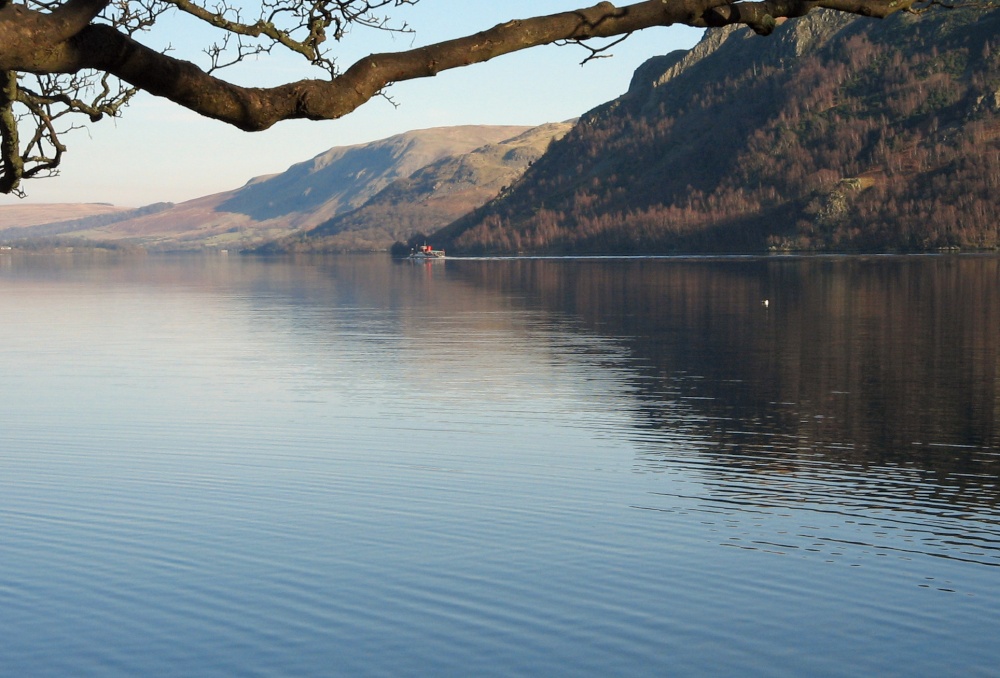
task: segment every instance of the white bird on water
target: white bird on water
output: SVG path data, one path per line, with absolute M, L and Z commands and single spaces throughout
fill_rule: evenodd
M 769 300 L 767 299 L 763 299 L 762 303 L 763 307 L 767 308 L 769 305 Z

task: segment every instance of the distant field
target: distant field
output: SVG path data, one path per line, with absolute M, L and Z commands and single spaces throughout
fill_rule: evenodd
M 66 203 L 59 204 L 0 205 L 0 229 L 23 227 L 53 223 L 123 211 L 130 208 L 115 206 L 103 203 Z

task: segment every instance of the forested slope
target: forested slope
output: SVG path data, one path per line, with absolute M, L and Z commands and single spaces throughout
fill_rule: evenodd
M 712 31 L 692 50 L 652 59 L 637 71 L 628 94 L 589 113 L 501 197 L 437 233 L 433 241 L 455 253 L 577 253 L 804 250 L 926 250 L 945 247 L 995 248 L 1000 242 L 997 214 L 1000 191 L 1000 9 L 954 9 L 929 12 L 921 16 L 901 15 L 882 21 L 819 12 L 782 26 L 766 39 L 740 28 Z

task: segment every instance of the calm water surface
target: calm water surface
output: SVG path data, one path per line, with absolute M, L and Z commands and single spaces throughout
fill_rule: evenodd
M 14 676 L 641 675 L 898 676 L 1000 676 L 1000 259 L 987 257 L 678 260 L 460 261 L 411 266 L 376 257 L 284 260 L 0 256 L 0 674 Z

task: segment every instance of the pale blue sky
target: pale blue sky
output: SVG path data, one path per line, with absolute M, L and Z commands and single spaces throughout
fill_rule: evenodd
M 330 148 L 375 140 L 412 129 L 461 124 L 538 124 L 572 118 L 624 92 L 636 67 L 649 57 L 694 45 L 702 32 L 681 26 L 644 31 L 613 49 L 614 57 L 579 66 L 586 54 L 580 47 L 545 47 L 503 57 L 489 63 L 442 73 L 438 77 L 398 84 L 389 89 L 397 108 L 383 99 L 373 100 L 342 120 L 318 122 L 300 121 L 281 123 L 263 133 L 248 134 L 215 121 L 203 119 L 167 101 L 143 94 L 136 99 L 120 120 L 105 121 L 64 139 L 70 148 L 64 159 L 60 178 L 26 181 L 26 201 L 0 195 L 0 204 L 60 202 L 107 202 L 124 206 L 139 206 L 160 201 L 179 202 L 238 187 L 254 176 L 279 172 Z M 342 67 L 369 52 L 401 50 L 474 32 L 507 20 L 577 8 L 593 3 L 570 0 L 517 0 L 473 3 L 466 0 L 423 0 L 415 6 L 396 8 L 393 15 L 415 27 L 416 35 L 387 36 L 369 31 L 358 31 L 335 51 L 342 56 Z M 317 75 L 289 58 L 269 58 L 244 67 L 228 76 L 248 85 L 272 84 Z M 198 62 L 202 45 L 195 44 L 191 26 L 177 21 L 163 27 L 161 39 L 171 41 L 176 56 Z

